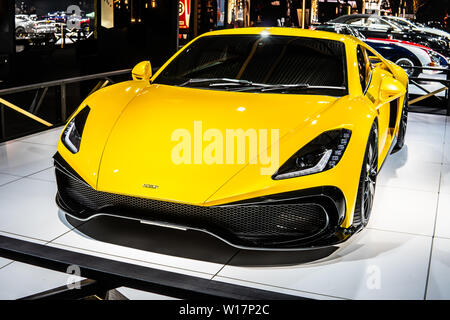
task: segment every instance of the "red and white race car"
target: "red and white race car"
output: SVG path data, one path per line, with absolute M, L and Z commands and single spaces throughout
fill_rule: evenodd
M 421 66 L 428 67 L 439 67 L 444 68 L 448 67 L 450 60 L 443 55 L 426 46 L 408 41 L 392 39 L 368 38 L 367 41 L 375 41 L 379 43 L 393 43 L 399 46 L 401 46 L 413 52 L 420 61 Z M 406 57 L 404 57 L 396 64 L 403 64 L 407 66 L 416 66 L 417 63 Z M 423 73 L 437 73 L 440 71 L 430 70 L 423 70 Z

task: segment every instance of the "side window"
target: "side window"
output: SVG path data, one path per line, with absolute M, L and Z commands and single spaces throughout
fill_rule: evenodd
M 359 72 L 359 77 L 361 85 L 363 92 L 365 92 L 367 85 L 367 80 L 368 82 L 366 70 L 367 68 L 367 63 L 365 57 L 364 49 L 360 46 L 358 46 L 357 49 L 357 60 Z
M 372 28 L 379 29 L 388 29 L 389 26 L 390 25 L 378 18 L 371 17 L 369 18 L 368 19 L 368 26 Z
M 363 26 L 364 24 L 364 20 L 366 19 L 362 18 L 351 18 L 353 19 L 348 19 L 346 22 L 346 24 L 348 24 L 356 26 Z
M 366 51 L 370 64 L 371 62 L 372 68 L 373 68 L 375 64 L 382 62 L 372 50 L 367 49 L 364 51 Z

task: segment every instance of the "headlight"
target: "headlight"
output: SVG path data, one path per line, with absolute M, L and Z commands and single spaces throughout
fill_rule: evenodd
M 339 129 L 324 132 L 317 137 L 302 148 L 286 161 L 272 177 L 275 180 L 287 179 L 321 172 L 332 168 L 336 166 L 340 160 L 349 142 L 351 135 L 351 131 L 346 129 Z
M 79 151 L 81 140 L 82 135 L 87 118 L 90 111 L 90 108 L 87 106 L 81 110 L 69 123 L 63 133 L 61 138 L 63 143 L 69 151 L 75 154 Z

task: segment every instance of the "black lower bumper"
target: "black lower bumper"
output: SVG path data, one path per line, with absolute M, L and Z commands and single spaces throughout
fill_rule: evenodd
M 60 155 L 56 154 L 54 158 L 58 190 L 56 201 L 59 207 L 70 215 L 78 219 L 85 220 L 101 214 L 105 214 L 153 222 L 159 224 L 170 226 L 203 231 L 214 235 L 234 246 L 249 249 L 270 249 L 285 250 L 327 246 L 339 243 L 347 239 L 352 233 L 339 227 L 345 216 L 345 202 L 343 194 L 338 188 L 329 186 L 277 194 L 216 206 L 200 206 L 148 199 L 98 191 L 92 188 L 68 165 Z

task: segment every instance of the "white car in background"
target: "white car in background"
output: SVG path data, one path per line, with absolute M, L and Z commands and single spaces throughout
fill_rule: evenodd
M 383 19 L 385 19 L 389 21 L 392 21 L 404 27 L 410 28 L 416 31 L 429 33 L 432 34 L 439 36 L 444 37 L 450 40 L 450 33 L 446 32 L 446 31 L 421 25 L 416 23 L 414 23 L 409 20 L 405 18 L 392 16 L 383 16 Z
M 15 28 L 16 32 L 16 36 L 20 37 L 26 35 L 53 34 L 57 32 L 57 28 L 56 23 L 50 20 L 38 20 L 37 15 L 31 15 L 29 16 L 24 14 L 20 14 L 15 16 L 15 21 L 16 25 Z
M 35 22 L 30 19 L 28 15 L 21 14 L 17 14 L 16 16 L 15 14 L 15 30 L 16 36 L 20 36 L 34 32 Z

